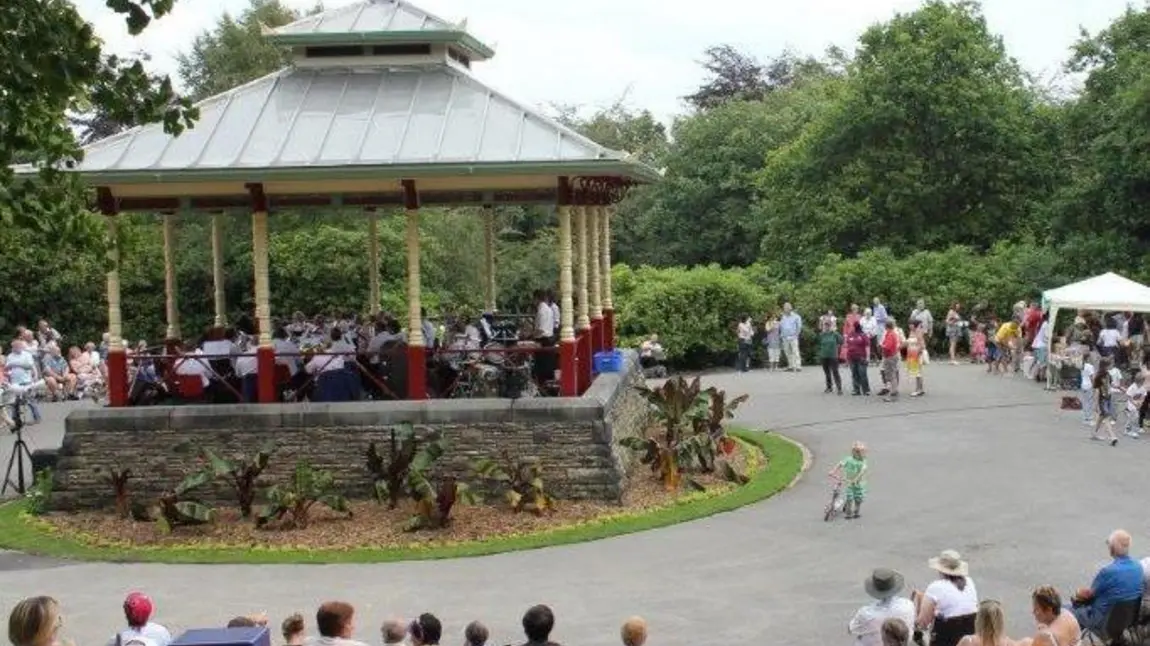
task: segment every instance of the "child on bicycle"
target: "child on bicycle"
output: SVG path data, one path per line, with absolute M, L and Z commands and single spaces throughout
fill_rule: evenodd
M 866 452 L 866 446 L 861 442 L 856 441 L 852 446 L 850 455 L 841 460 L 830 472 L 830 477 L 843 480 L 845 499 L 844 513 L 846 519 L 856 519 L 860 517 L 859 510 L 866 494 L 866 477 L 867 473 Z

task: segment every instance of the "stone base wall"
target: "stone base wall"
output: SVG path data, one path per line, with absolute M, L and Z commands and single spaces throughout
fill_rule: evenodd
M 276 448 L 259 484 L 264 487 L 287 479 L 300 459 L 332 472 L 339 488 L 351 498 L 369 497 L 371 486 L 365 455 L 372 440 L 386 457 L 391 428 L 400 423 L 413 423 L 419 439 L 438 432 L 449 442 L 446 454 L 435 464 L 436 475 L 469 479 L 471 463 L 482 457 L 500 457 L 503 452 L 542 460 L 547 489 L 558 498 L 618 501 L 625 486 L 631 457 L 617 445 L 620 438 L 642 432 L 649 418 L 648 405 L 634 387 L 643 381 L 636 354 L 628 351 L 623 372 L 598 376 L 585 394 L 580 398 L 477 399 L 319 404 L 181 406 L 78 410 L 69 415 L 58 460 L 52 506 L 60 511 L 111 507 L 115 492 L 106 479 L 109 469 L 131 468 L 133 476 L 128 485 L 134 500 L 150 502 L 200 466 L 199 449 L 204 446 L 223 456 L 251 455 L 270 439 Z M 202 497 L 213 503 L 234 504 L 232 492 L 217 482 Z

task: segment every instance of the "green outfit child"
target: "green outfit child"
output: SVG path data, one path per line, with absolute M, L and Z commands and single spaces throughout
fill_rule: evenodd
M 867 467 L 865 449 L 861 444 L 856 444 L 851 454 L 839 462 L 836 468 L 843 478 L 845 487 L 845 518 L 858 518 L 860 508 L 866 494 L 866 483 Z

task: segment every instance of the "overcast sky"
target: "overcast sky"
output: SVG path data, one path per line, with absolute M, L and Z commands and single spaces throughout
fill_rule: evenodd
M 591 108 L 608 105 L 626 92 L 630 106 L 648 108 L 665 120 L 682 111 L 681 97 L 691 92 L 703 78 L 697 62 L 704 48 L 727 42 L 764 60 L 788 47 L 800 53 L 820 53 L 832 44 L 853 52 L 857 36 L 868 26 L 919 6 L 919 0 L 616 0 L 415 0 L 417 5 L 450 21 L 468 18 L 468 30 L 497 50 L 495 58 L 472 68 L 477 75 L 498 89 L 530 104 L 565 103 Z M 1044 78 L 1055 78 L 1082 26 L 1095 33 L 1126 9 L 1127 0 L 984 0 L 983 6 L 991 28 L 1003 36 L 1010 52 L 1028 69 Z M 75 0 L 79 8 L 114 52 L 148 51 L 156 69 L 176 77 L 175 54 L 188 48 L 196 33 L 209 28 L 224 11 L 240 13 L 248 0 L 178 0 L 174 12 L 134 39 L 128 36 L 122 19 L 106 8 L 104 0 Z M 285 0 L 299 9 L 314 6 L 314 0 Z M 327 0 L 328 9 L 354 0 Z

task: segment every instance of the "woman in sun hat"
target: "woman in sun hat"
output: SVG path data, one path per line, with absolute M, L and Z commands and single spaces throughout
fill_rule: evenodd
M 978 608 L 978 595 L 973 581 L 969 576 L 969 566 L 955 550 L 943 550 L 939 556 L 928 559 L 928 566 L 939 574 L 939 578 L 927 586 L 924 592 L 916 591 L 911 595 L 916 607 L 915 641 L 921 644 L 921 631 L 931 628 L 930 646 L 956 646 L 964 635 L 974 634 L 975 618 Z
M 885 621 L 892 618 L 904 623 L 907 630 L 914 623 L 915 607 L 910 600 L 899 595 L 904 586 L 904 577 L 896 571 L 885 568 L 877 568 L 864 582 L 864 588 L 867 594 L 877 600 L 860 608 L 849 622 L 848 631 L 855 639 L 855 644 L 859 646 L 882 646 L 882 628 Z

